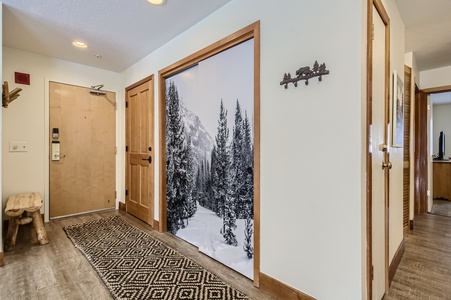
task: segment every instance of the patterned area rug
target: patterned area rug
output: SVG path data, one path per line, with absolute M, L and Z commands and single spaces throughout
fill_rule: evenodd
M 115 216 L 70 226 L 64 228 L 68 236 L 79 250 L 83 253 L 102 279 L 115 299 L 149 299 L 156 300 L 163 299 L 167 300 L 172 299 L 250 299 L 246 295 L 222 282 L 219 278 L 173 249 L 127 222 L 119 216 Z

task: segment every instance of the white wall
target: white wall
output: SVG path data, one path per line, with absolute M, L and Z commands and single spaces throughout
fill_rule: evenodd
M 3 46 L 3 80 L 8 81 L 11 89 L 18 87 L 22 88 L 20 96 L 6 108 L 3 109 L 3 135 L 2 139 L 3 183 L 2 199 L 4 204 L 10 194 L 21 193 L 35 191 L 40 193 L 45 200 L 44 207 L 46 219 L 48 221 L 49 159 L 49 94 L 48 87 L 49 81 L 53 81 L 82 86 L 89 86 L 101 83 L 105 84 L 104 90 L 115 91 L 119 106 L 123 106 L 123 90 L 120 84 L 120 74 L 43 56 Z M 28 143 L 28 152 L 9 152 L 9 141 L 24 141 Z M 31 85 L 19 85 L 14 83 L 14 72 L 30 73 Z M 124 145 L 124 139 L 120 136 L 123 129 L 119 126 L 124 114 L 118 114 L 118 148 Z M 117 160 L 118 174 L 124 174 L 125 159 L 119 154 Z M 123 175 L 117 177 L 118 198 L 124 194 L 121 182 Z
M 403 226 L 402 222 L 403 212 L 403 148 L 398 148 L 390 147 L 390 160 L 393 166 L 390 172 L 389 211 L 389 262 L 391 262 L 403 239 Z M 405 30 L 403 22 L 394 0 L 387 0 L 382 1 L 390 19 L 390 73 L 392 77 L 395 70 L 404 83 L 404 36 Z M 393 124 L 392 120 L 393 110 L 393 77 L 390 83 L 390 102 L 391 106 L 390 113 L 390 123 Z M 389 136 L 392 137 L 392 132 Z
M 447 66 L 447 67 L 438 68 L 429 70 L 421 71 L 420 74 L 420 89 L 434 88 L 435 87 L 450 86 L 451 84 L 451 66 Z
M 365 253 L 365 219 L 362 213 L 365 200 L 364 146 L 365 136 L 364 98 L 366 47 L 366 1 L 358 0 L 343 2 L 331 0 L 319 1 L 296 0 L 283 2 L 254 0 L 243 1 L 233 0 L 222 8 L 128 69 L 123 74 L 123 88 L 151 74 L 156 74 L 155 86 L 158 86 L 158 71 L 163 68 L 258 20 L 261 21 L 261 208 L 261 272 L 319 299 L 362 299 L 364 292 L 364 277 L 362 265 Z M 292 84 L 285 90 L 279 83 L 286 72 L 294 73 L 299 67 L 313 64 L 315 60 L 326 63 L 331 75 L 324 76 L 322 83 L 312 79 L 307 87 L 301 83 L 296 89 Z M 158 162 L 159 145 L 155 145 L 155 161 Z M 158 111 L 158 92 L 155 88 L 155 107 Z M 157 178 L 155 184 L 157 196 L 159 183 Z M 158 220 L 158 202 L 155 216 Z M 155 141 L 159 139 L 157 131 Z
M 419 86 L 420 74 L 419 69 L 418 69 L 415 55 L 413 52 L 409 52 L 404 54 L 404 64 L 411 68 L 414 80 L 411 81 L 413 82 Z M 412 84 L 412 85 L 414 89 L 414 84 Z

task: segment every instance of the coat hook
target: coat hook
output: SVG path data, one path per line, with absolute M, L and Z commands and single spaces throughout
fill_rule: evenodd
M 301 80 L 305 80 L 305 85 L 308 85 L 308 81 L 310 78 L 317 77 L 319 81 L 322 81 L 322 75 L 328 75 L 330 71 L 326 69 L 326 67 L 325 63 L 319 65 L 317 61 L 315 61 L 315 62 L 312 69 L 308 66 L 302 67 L 300 68 L 295 72 L 296 76 L 295 78 L 292 78 L 290 73 L 285 73 L 283 79 L 280 83 L 280 85 L 284 85 L 286 90 L 288 87 L 288 83 L 293 83 L 296 88 L 297 86 L 297 82 Z

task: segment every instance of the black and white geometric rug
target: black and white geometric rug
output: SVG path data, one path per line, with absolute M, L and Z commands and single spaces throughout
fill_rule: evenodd
M 239 299 L 250 299 L 246 295 L 224 283 L 216 276 L 160 241 L 130 224 L 119 216 L 113 216 L 63 228 L 74 244 L 85 256 L 100 276 L 115 299 L 148 299 L 157 300 L 162 299 L 166 300 L 179 299 L 228 299 L 232 300 Z

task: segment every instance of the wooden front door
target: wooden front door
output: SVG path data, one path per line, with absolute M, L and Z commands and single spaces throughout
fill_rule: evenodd
M 147 223 L 153 225 L 154 211 L 154 165 L 153 161 L 154 131 L 154 107 L 153 76 L 143 82 L 128 88 L 126 94 L 126 211 Z
M 106 209 L 115 208 L 116 190 L 115 186 L 116 168 L 116 134 L 115 130 L 116 114 L 116 97 L 114 92 L 108 92 L 104 95 L 95 95 L 90 93 L 88 88 L 58 83 L 50 82 L 49 92 L 50 104 L 50 217 L 53 218 Z M 58 129 L 58 136 L 53 134 Z M 55 152 L 58 147 L 59 151 Z

